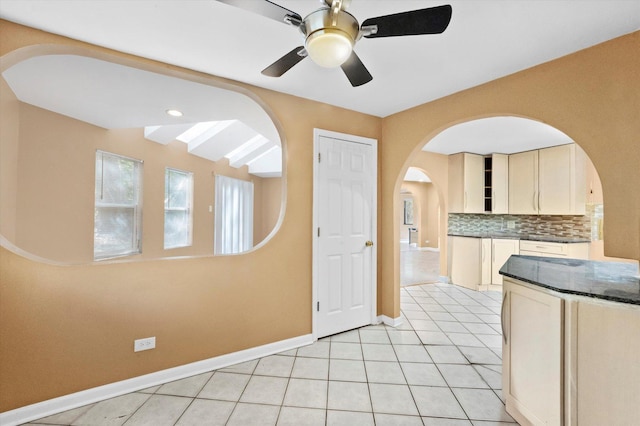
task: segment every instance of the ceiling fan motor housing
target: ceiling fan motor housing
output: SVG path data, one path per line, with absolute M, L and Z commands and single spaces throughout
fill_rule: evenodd
M 301 28 L 305 36 L 305 47 L 311 58 L 315 62 L 319 65 L 326 67 L 335 67 L 340 65 L 349 58 L 354 44 L 357 39 L 359 31 L 359 24 L 355 17 L 347 12 L 342 10 L 337 13 L 333 13 L 330 8 L 325 8 L 314 11 L 304 18 Z

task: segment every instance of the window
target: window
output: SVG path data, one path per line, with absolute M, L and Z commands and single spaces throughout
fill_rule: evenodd
M 253 200 L 254 190 L 253 183 L 224 176 L 215 176 L 215 221 L 214 254 L 229 254 L 243 252 L 253 248 Z
M 142 196 L 141 192 L 142 180 L 142 161 L 128 158 L 97 150 L 96 155 L 94 231 L 94 259 L 100 259 L 141 253 L 141 224 Z
M 164 249 L 190 246 L 192 243 L 192 211 L 193 175 L 192 173 L 169 168 L 166 168 L 165 172 L 164 225 Z

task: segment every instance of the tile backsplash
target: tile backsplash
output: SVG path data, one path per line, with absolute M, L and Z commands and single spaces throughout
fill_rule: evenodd
M 592 211 L 587 209 L 588 214 L 583 216 L 567 215 L 510 215 L 488 214 L 458 214 L 450 213 L 448 217 L 448 233 L 481 233 L 506 232 L 521 235 L 533 235 L 592 239 Z M 508 222 L 515 222 L 515 228 L 508 228 Z

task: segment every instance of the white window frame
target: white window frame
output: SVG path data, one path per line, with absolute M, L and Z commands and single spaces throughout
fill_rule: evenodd
M 94 215 L 94 260 L 101 260 L 138 254 L 142 253 L 142 191 L 143 161 L 105 151 L 97 150 L 95 160 L 95 182 L 94 186 L 95 192 Z M 117 250 L 111 251 L 103 250 L 99 250 L 97 239 L 97 226 L 96 217 L 99 210 L 116 209 L 131 209 L 133 218 L 130 250 Z M 105 156 L 113 157 L 123 161 L 127 161 L 133 164 L 135 176 L 133 199 L 128 203 L 118 203 L 105 201 L 102 196 L 104 193 L 103 165 L 98 166 L 99 161 L 103 164 Z M 97 189 L 99 178 L 102 183 L 101 187 Z
M 165 187 L 164 210 L 164 250 L 184 247 L 188 247 L 192 245 L 193 215 L 193 173 L 175 168 L 165 167 Z M 167 245 L 167 212 L 171 211 L 182 211 L 187 213 L 188 221 L 186 232 L 187 232 L 186 244 L 177 245 Z M 169 201 L 171 198 L 169 193 L 171 186 L 167 184 L 167 179 L 170 179 L 170 173 L 181 174 L 188 178 L 189 182 L 186 189 L 187 193 L 186 195 L 187 205 L 186 207 L 173 207 L 169 205 Z

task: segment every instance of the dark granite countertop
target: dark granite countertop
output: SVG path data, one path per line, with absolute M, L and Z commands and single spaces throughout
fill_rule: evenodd
M 465 233 L 449 233 L 448 236 L 455 236 L 477 238 L 509 239 L 523 240 L 527 240 L 545 242 L 568 243 L 581 243 L 590 242 L 589 239 L 565 236 L 555 236 L 533 235 L 497 232 L 467 232 Z
M 564 293 L 591 297 L 624 303 L 640 305 L 640 279 L 637 265 L 632 263 L 595 261 L 516 255 L 512 255 L 500 270 L 501 275 L 517 279 L 528 283 Z

